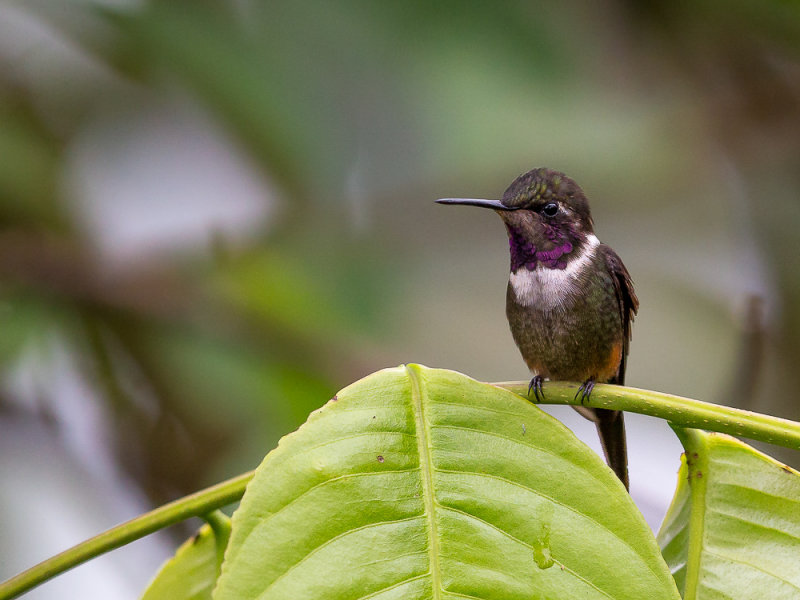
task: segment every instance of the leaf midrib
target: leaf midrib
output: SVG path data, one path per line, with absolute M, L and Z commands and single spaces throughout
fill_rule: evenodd
M 422 488 L 422 493 L 428 526 L 428 542 L 429 568 L 431 575 L 432 596 L 434 600 L 441 598 L 441 576 L 439 558 L 439 538 L 438 527 L 435 516 L 435 505 L 433 479 L 433 468 L 431 452 L 430 428 L 426 426 L 425 409 L 423 398 L 423 387 L 420 374 L 416 365 L 405 365 L 411 383 L 412 403 L 415 419 Z
M 687 472 L 689 480 L 691 509 L 688 526 L 689 530 L 687 557 L 687 568 L 685 580 L 684 600 L 695 600 L 700 582 L 701 563 L 705 542 L 705 531 L 706 495 L 709 472 L 708 448 L 705 437 L 693 430 L 684 430 L 685 440 L 684 447 L 687 458 Z M 691 459 L 693 453 L 698 456 Z

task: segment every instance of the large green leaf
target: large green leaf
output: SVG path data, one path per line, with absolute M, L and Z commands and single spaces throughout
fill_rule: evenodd
M 686 451 L 683 456 L 676 493 L 658 536 L 663 554 L 685 599 L 786 600 L 800 598 L 800 474 L 730 436 L 706 433 L 696 430 L 677 430 Z
M 598 457 L 561 424 L 519 396 L 453 372 L 412 365 L 378 372 L 349 386 L 311 417 L 297 432 L 285 437 L 259 468 L 233 518 L 233 531 L 214 598 L 218 599 L 468 598 L 541 599 L 677 599 L 679 595 L 647 524 L 619 482 Z

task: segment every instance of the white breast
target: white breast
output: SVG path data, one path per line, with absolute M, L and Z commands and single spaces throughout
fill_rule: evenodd
M 587 238 L 580 254 L 576 257 L 569 261 L 565 269 L 554 269 L 548 268 L 539 263 L 535 270 L 531 271 L 523 266 L 510 274 L 510 283 L 517 301 L 524 306 L 534 306 L 547 310 L 557 308 L 563 305 L 567 298 L 577 290 L 578 281 L 581 274 L 594 257 L 599 241 L 595 235 L 591 234 Z

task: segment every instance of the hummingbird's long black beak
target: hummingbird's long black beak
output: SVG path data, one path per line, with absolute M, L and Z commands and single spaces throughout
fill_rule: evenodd
M 482 199 L 464 198 L 443 198 L 435 200 L 437 203 L 444 204 L 466 205 L 475 206 L 496 210 L 505 211 L 516 210 L 516 208 L 506 206 L 499 200 Z

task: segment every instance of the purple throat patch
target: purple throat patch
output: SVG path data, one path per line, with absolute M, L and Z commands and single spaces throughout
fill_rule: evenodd
M 511 271 L 515 272 L 523 266 L 530 271 L 535 270 L 539 264 L 547 268 L 564 270 L 567 262 L 562 257 L 574 250 L 571 242 L 562 238 L 561 243 L 549 250 L 537 250 L 535 245 L 527 241 L 517 232 L 512 230 L 509 234 L 509 242 L 511 262 Z

